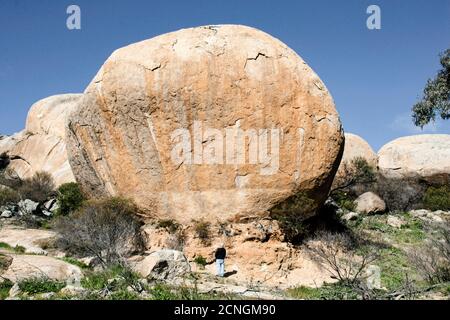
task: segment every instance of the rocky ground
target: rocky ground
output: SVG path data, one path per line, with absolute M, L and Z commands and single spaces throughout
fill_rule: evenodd
M 296 247 L 278 240 L 279 235 L 269 220 L 226 226 L 233 233 L 228 240 L 229 255 L 226 278 L 215 277 L 215 267 L 211 259 L 214 243 L 224 238 L 211 236 L 210 243 L 202 243 L 200 238 L 187 240 L 183 252 L 167 248 L 171 233 L 166 226 L 158 227 L 153 223 L 142 228 L 151 240 L 150 250 L 138 256 L 128 258 L 128 264 L 133 272 L 118 267 L 106 270 L 102 270 L 92 262 L 92 257 L 74 258 L 56 246 L 57 233 L 46 224 L 37 229 L 24 226 L 19 215 L 0 219 L 0 262 L 1 274 L 0 295 L 2 299 L 361 299 L 360 294 L 341 287 L 322 264 L 314 260 L 308 245 L 321 240 L 312 236 Z M 392 298 L 402 298 L 405 277 L 412 279 L 417 293 L 407 297 L 417 299 L 448 299 L 450 292 L 450 284 L 445 282 L 434 286 L 427 285 L 416 266 L 410 261 L 409 254 L 437 236 L 437 227 L 450 222 L 450 212 L 443 211 L 413 210 L 408 212 L 360 213 L 338 209 L 336 213 L 337 221 L 354 233 L 362 236 L 368 244 L 368 248 L 379 253 L 378 259 L 372 263 L 372 269 L 380 270 L 380 280 L 375 282 L 375 290 L 387 298 L 392 294 Z

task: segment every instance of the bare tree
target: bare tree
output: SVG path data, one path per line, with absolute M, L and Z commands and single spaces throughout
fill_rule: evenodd
M 104 267 L 114 264 L 120 264 L 124 262 L 126 257 L 134 252 L 142 249 L 143 245 L 143 239 L 140 231 L 141 223 L 136 217 L 138 210 L 136 206 L 129 200 L 118 198 L 113 198 L 109 199 L 96 201 L 88 201 L 82 208 L 72 215 L 61 217 L 56 221 L 55 226 L 60 236 L 59 242 L 66 250 L 70 250 L 80 254 L 96 256 Z
M 378 256 L 374 251 L 363 251 L 357 255 L 355 251 L 355 242 L 348 234 L 340 233 L 320 232 L 313 241 L 307 245 L 313 259 L 315 260 L 327 270 L 333 278 L 337 279 L 345 285 L 356 286 L 364 277 L 363 273 L 370 264 L 377 260 Z
M 409 257 L 411 261 L 421 273 L 424 278 L 431 284 L 433 284 L 450 281 L 450 225 L 439 227 L 439 238 L 435 238 L 431 240 L 421 248 L 416 249 L 409 254 Z

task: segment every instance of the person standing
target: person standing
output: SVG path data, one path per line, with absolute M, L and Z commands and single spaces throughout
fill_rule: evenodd
M 225 266 L 226 250 L 224 247 L 224 244 L 220 244 L 215 253 L 216 264 L 217 268 L 217 275 L 220 277 L 224 277 L 225 270 Z

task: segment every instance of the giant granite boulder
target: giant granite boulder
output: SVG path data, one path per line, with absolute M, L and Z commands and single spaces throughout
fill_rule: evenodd
M 398 138 L 388 143 L 381 148 L 378 153 L 378 165 L 380 172 L 384 177 L 392 179 L 422 180 L 432 184 L 450 184 L 450 135 L 444 134 L 425 134 Z
M 52 174 L 57 185 L 75 180 L 67 157 L 65 138 L 65 124 L 68 113 L 70 113 L 82 95 L 80 94 L 66 94 L 64 95 L 52 96 L 39 101 L 34 104 L 29 111 L 26 123 L 26 129 L 12 136 L 6 137 L 0 140 L 0 154 L 5 152 L 9 155 L 10 161 L 8 168 L 12 170 L 15 174 L 22 179 L 28 178 L 34 175 L 38 171 L 46 171 Z
M 297 54 L 280 41 L 261 31 L 244 26 L 225 25 L 192 28 L 166 34 L 119 49 L 106 61 L 86 90 L 81 102 L 68 120 L 68 147 L 70 162 L 76 178 L 86 192 L 94 196 L 123 195 L 133 198 L 149 215 L 186 221 L 203 218 L 214 219 L 236 219 L 267 214 L 270 208 L 296 194 L 303 193 L 312 198 L 315 208 L 325 200 L 342 154 L 343 136 L 340 120 L 329 92 L 316 74 Z

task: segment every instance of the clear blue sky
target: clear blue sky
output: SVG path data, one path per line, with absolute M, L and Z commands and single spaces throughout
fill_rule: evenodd
M 355 133 L 365 138 L 376 151 L 385 143 L 399 136 L 421 133 L 410 121 L 410 109 L 421 93 L 427 78 L 434 76 L 439 67 L 438 53 L 450 46 L 450 0 L 369 0 L 315 1 L 215 0 L 190 1 L 114 0 L 105 1 L 95 0 L 0 0 L 0 133 L 9 134 L 23 129 L 28 108 L 36 101 L 53 94 L 82 92 L 105 60 L 115 49 L 137 41 L 182 28 L 212 24 L 242 24 L 258 28 L 280 39 L 297 52 L 317 72 L 333 95 L 346 132 Z M 66 8 L 71 4 L 80 5 L 82 12 L 82 31 L 69 31 L 66 27 Z M 366 28 L 366 9 L 371 3 L 381 6 L 382 30 L 371 31 Z M 450 121 L 441 121 L 427 128 L 425 132 L 450 133 Z

